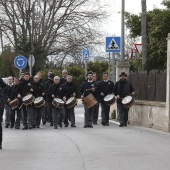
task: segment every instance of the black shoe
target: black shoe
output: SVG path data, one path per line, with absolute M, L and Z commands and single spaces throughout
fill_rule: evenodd
M 10 124 L 6 124 L 5 127 L 6 128 L 8 128 Z
M 125 125 L 121 124 L 120 123 L 119 127 L 123 127 Z
M 65 127 L 68 127 L 68 124 L 65 124 Z
M 89 128 L 93 128 L 93 126 L 92 125 L 88 125 Z
M 29 127 L 34 128 L 37 126 L 33 125 Z
M 58 129 L 58 127 L 56 126 L 54 126 L 54 129 Z
M 71 125 L 71 127 L 77 127 L 75 125 Z
M 36 128 L 40 128 L 37 124 L 36 127 Z
M 61 129 L 63 126 L 62 124 L 59 125 Z
M 10 127 L 11 129 L 15 126 L 11 124 Z
M 28 129 L 32 129 L 32 126 L 29 126 Z
M 43 125 L 47 124 L 46 123 L 45 119 L 43 122 Z
M 0 149 L 2 149 L 2 143 L 0 143 Z
M 106 123 L 100 123 L 104 126 L 106 126 Z
M 85 125 L 84 128 L 87 128 L 89 126 Z
M 15 129 L 20 129 L 20 127 L 15 127 Z
M 127 124 L 124 124 L 124 126 L 127 126 Z
M 53 126 L 53 123 L 50 123 L 50 126 Z
M 107 124 L 106 122 L 105 126 L 109 126 L 108 122 Z
M 23 130 L 27 130 L 28 128 L 28 126 L 25 126 L 21 129 Z
M 94 125 L 97 125 L 97 122 L 93 122 Z

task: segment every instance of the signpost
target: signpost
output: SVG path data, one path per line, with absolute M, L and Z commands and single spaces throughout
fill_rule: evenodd
M 83 49 L 82 52 L 82 59 L 85 63 L 85 77 L 86 79 L 87 69 L 87 61 L 91 60 L 90 59 L 90 51 L 86 49 Z
M 28 62 L 30 74 L 32 77 L 32 67 L 33 67 L 35 63 L 35 59 L 33 55 L 30 55 L 28 59 Z

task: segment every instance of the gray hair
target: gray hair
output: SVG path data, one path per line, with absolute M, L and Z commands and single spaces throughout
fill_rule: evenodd
M 67 70 L 63 70 L 62 73 L 62 74 L 67 73 L 68 73 Z

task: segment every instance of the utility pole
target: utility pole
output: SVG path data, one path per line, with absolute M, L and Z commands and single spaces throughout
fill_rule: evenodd
M 125 27 L 124 29 L 125 24 L 124 23 L 124 19 L 125 5 L 125 0 L 122 0 L 122 4 L 121 15 L 121 61 L 124 61 L 124 39 L 125 35 L 124 37 L 124 33 Z
M 0 34 L 1 44 L 2 54 L 4 50 L 3 45 L 3 39 L 1 25 L 0 28 Z
M 146 64 L 147 52 L 147 23 L 146 25 L 147 19 L 147 15 L 146 4 L 146 0 L 141 0 L 142 12 L 141 26 L 142 38 L 142 68 L 144 71 L 145 62 Z

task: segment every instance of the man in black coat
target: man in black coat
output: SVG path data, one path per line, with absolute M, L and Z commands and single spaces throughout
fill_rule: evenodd
M 21 109 L 22 117 L 23 124 L 24 126 L 22 130 L 27 130 L 28 128 L 30 129 L 34 128 L 33 121 L 32 123 L 33 116 L 33 112 L 32 105 L 30 104 L 27 106 L 23 104 Z M 18 85 L 17 97 L 21 100 L 27 95 L 31 93 L 32 86 L 32 82 L 30 80 L 30 75 L 27 71 L 24 76 L 24 80 Z
M 12 110 L 10 107 L 10 128 L 13 128 L 15 124 L 15 129 L 20 129 L 21 112 L 21 110 L 19 108 L 21 105 L 21 101 L 19 101 L 18 108 L 14 109 Z M 9 88 L 8 95 L 8 101 L 10 102 L 17 98 L 17 96 L 18 86 L 20 82 L 19 78 L 15 77 L 14 80 L 14 85 Z M 15 118 L 15 112 L 17 112 L 17 117 L 15 121 Z
M 67 79 L 66 81 L 68 73 L 67 70 L 63 70 L 62 73 L 62 78 L 60 79 L 60 83 L 62 86 L 65 82 L 66 84 Z
M 40 77 L 37 75 L 34 76 L 34 81 L 32 85 L 32 89 L 31 92 L 35 98 L 36 99 L 38 97 L 43 97 L 44 99 L 45 95 L 45 90 L 44 86 L 40 81 Z M 33 103 L 33 124 L 37 127 L 35 128 L 39 128 L 41 121 L 41 117 L 44 125 L 46 122 L 45 114 L 45 110 L 44 106 L 39 107 L 41 108 L 36 108 L 34 105 Z
M 45 84 L 45 88 L 46 100 L 45 109 L 47 112 L 48 118 L 49 123 L 50 121 L 50 126 L 53 126 L 52 113 L 52 97 L 48 95 L 49 87 L 54 83 L 54 79 L 55 75 L 52 73 L 51 72 L 48 78 L 48 82 L 47 80 Z
M 60 78 L 57 76 L 54 77 L 54 82 L 50 87 L 48 91 L 48 98 L 50 95 L 52 99 L 56 98 L 63 99 L 63 94 L 62 87 L 60 83 Z M 64 115 L 64 108 L 58 108 L 52 105 L 52 113 L 53 121 L 54 129 L 58 129 L 58 124 L 61 128 L 62 127 L 62 123 L 61 120 L 63 119 L 59 118 L 63 115 Z
M 124 73 L 126 72 L 123 72 L 119 75 L 120 79 L 120 80 L 116 82 L 114 89 L 114 93 L 117 99 L 117 103 L 119 114 L 119 120 L 120 124 L 119 127 L 127 126 L 128 116 L 129 108 L 124 107 L 124 105 L 122 103 L 122 99 L 128 95 L 134 95 L 134 89 L 130 82 L 128 82 L 126 78 L 128 76 Z
M 104 100 L 104 96 L 105 97 L 110 94 L 113 94 L 114 87 L 114 83 L 112 81 L 108 80 L 108 73 L 105 72 L 101 75 L 103 76 L 103 80 L 99 83 L 98 87 L 100 92 L 101 100 L 101 112 L 102 120 L 101 122 L 103 126 L 109 126 L 109 117 L 110 109 L 110 105 L 107 105 Z
M 91 95 L 96 96 L 97 90 L 96 91 L 97 87 L 96 83 L 93 80 L 93 72 L 89 72 L 87 76 L 88 80 L 87 78 L 87 81 L 84 82 L 81 87 L 81 97 L 82 99 L 90 94 L 93 94 Z M 92 123 L 93 122 L 93 118 L 94 106 L 90 107 L 92 108 L 87 109 L 85 105 L 84 107 L 85 111 L 84 128 L 90 127 L 88 128 L 93 128 Z
M 66 83 L 62 85 L 63 93 L 64 97 L 63 98 L 65 102 L 70 98 L 72 97 L 76 97 L 77 91 L 77 86 L 74 84 L 73 79 L 71 75 L 68 75 L 67 77 L 67 81 Z M 64 106 L 65 111 L 65 115 L 64 120 L 65 127 L 68 127 L 69 123 L 68 124 L 69 117 L 71 122 L 71 127 L 76 127 L 75 124 L 75 116 L 74 107 L 70 108 L 67 108 L 67 106 Z
M 4 83 L 2 78 L 0 76 L 0 149 L 2 149 L 2 129 L 3 131 L 2 126 L 3 116 L 4 106 L 4 102 L 3 89 L 5 88 L 6 84 Z

